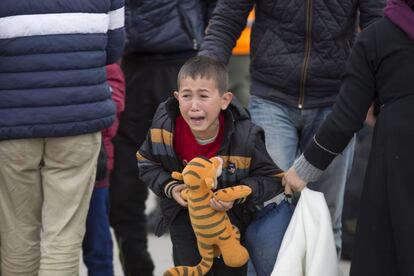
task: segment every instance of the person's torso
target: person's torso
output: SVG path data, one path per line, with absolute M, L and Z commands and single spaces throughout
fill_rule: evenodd
M 198 50 L 202 40 L 207 22 L 208 6 L 205 1 L 198 1 L 186 0 L 182 1 L 160 0 L 141 1 L 138 3 L 130 2 L 126 4 L 126 28 L 127 36 L 126 55 L 134 54 L 173 53 Z
M 253 82 L 258 82 L 276 92 L 273 97 L 271 91 L 265 96 L 258 91 L 252 90 L 253 94 L 277 101 L 286 95 L 285 103 L 298 107 L 310 107 L 331 104 L 339 90 L 340 78 L 344 70 L 346 61 L 350 52 L 356 30 L 356 15 L 358 1 L 347 0 L 343 1 L 302 0 L 280 1 L 261 0 L 257 1 L 256 12 L 256 20 L 252 30 L 251 49 L 251 55 L 252 61 L 251 70 Z M 320 100 L 327 97 L 328 101 Z
M 109 126 L 113 120 L 115 111 L 105 74 L 107 35 L 111 1 L 84 0 L 68 1 L 19 1 L 3 0 L 0 4 L 0 139 L 64 136 L 94 132 Z

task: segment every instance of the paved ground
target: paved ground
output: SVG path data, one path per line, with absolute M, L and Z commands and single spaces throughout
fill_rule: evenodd
M 155 267 L 154 276 L 161 276 L 166 269 L 172 266 L 171 244 L 170 240 L 168 236 L 164 236 L 160 238 L 150 235 L 149 238 L 149 246 L 150 252 L 155 263 Z M 115 276 L 123 276 L 122 270 L 119 262 L 117 256 L 117 250 L 118 249 L 114 248 L 115 256 L 114 260 L 115 268 Z M 343 273 L 343 276 L 349 275 L 349 262 L 341 262 L 341 269 Z M 82 263 L 80 266 L 80 276 L 87 276 L 86 270 Z
M 155 264 L 154 276 L 161 276 L 166 269 L 173 266 L 172 259 L 172 247 L 171 242 L 169 236 L 165 235 L 163 237 L 159 238 L 153 235 L 149 235 L 149 250 Z M 123 276 L 122 270 L 118 258 L 118 249 L 114 244 L 114 270 L 115 276 Z M 341 262 L 341 266 L 342 276 L 349 276 L 349 262 Z M 154 195 L 150 194 L 150 196 L 147 202 L 147 209 L 150 210 L 154 208 L 155 204 Z M 87 276 L 87 272 L 81 260 L 80 267 L 80 276 Z

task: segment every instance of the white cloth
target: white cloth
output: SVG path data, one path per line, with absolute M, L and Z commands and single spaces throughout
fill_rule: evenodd
M 271 276 L 339 276 L 339 271 L 338 260 L 333 236 L 331 220 L 323 193 L 313 191 L 305 188 L 302 192 L 294 213 L 283 239 L 281 247 Z

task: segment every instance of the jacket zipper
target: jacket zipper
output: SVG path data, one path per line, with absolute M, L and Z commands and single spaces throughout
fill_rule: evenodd
M 305 52 L 303 64 L 302 69 L 300 85 L 300 92 L 298 104 L 298 109 L 302 109 L 304 104 L 305 90 L 307 78 L 307 73 L 309 64 L 310 56 L 312 41 L 312 12 L 313 0 L 307 0 L 307 4 L 306 29 L 306 37 Z

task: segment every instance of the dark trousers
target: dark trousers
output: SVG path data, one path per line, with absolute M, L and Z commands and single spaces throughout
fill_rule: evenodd
M 121 262 L 126 275 L 135 276 L 145 276 L 152 275 L 154 266 L 147 248 L 147 231 L 145 211 L 145 203 L 148 193 L 146 184 L 140 180 L 136 157 L 136 152 L 144 141 L 148 132 L 152 118 L 159 104 L 173 94 L 176 89 L 177 75 L 180 68 L 189 56 L 157 58 L 148 58 L 124 57 L 122 67 L 126 80 L 126 89 L 125 110 L 120 119 L 120 123 L 117 135 L 114 140 L 115 157 L 110 189 L 110 221 L 115 233 L 121 255 Z
M 94 188 L 92 195 L 86 222 L 86 230 L 82 246 L 83 254 L 83 259 L 88 271 L 88 276 L 114 276 L 113 265 L 113 245 L 110 231 L 108 215 L 109 210 L 108 193 L 108 188 Z
M 199 264 L 201 260 L 201 257 L 198 251 L 196 238 L 193 231 L 189 217 L 188 211 L 182 210 L 177 216 L 170 227 L 170 234 L 173 247 L 174 266 L 195 266 Z M 222 258 L 215 258 L 211 270 L 205 275 L 210 276 L 243 276 L 247 275 L 247 264 L 238 268 L 232 268 L 225 265 Z

